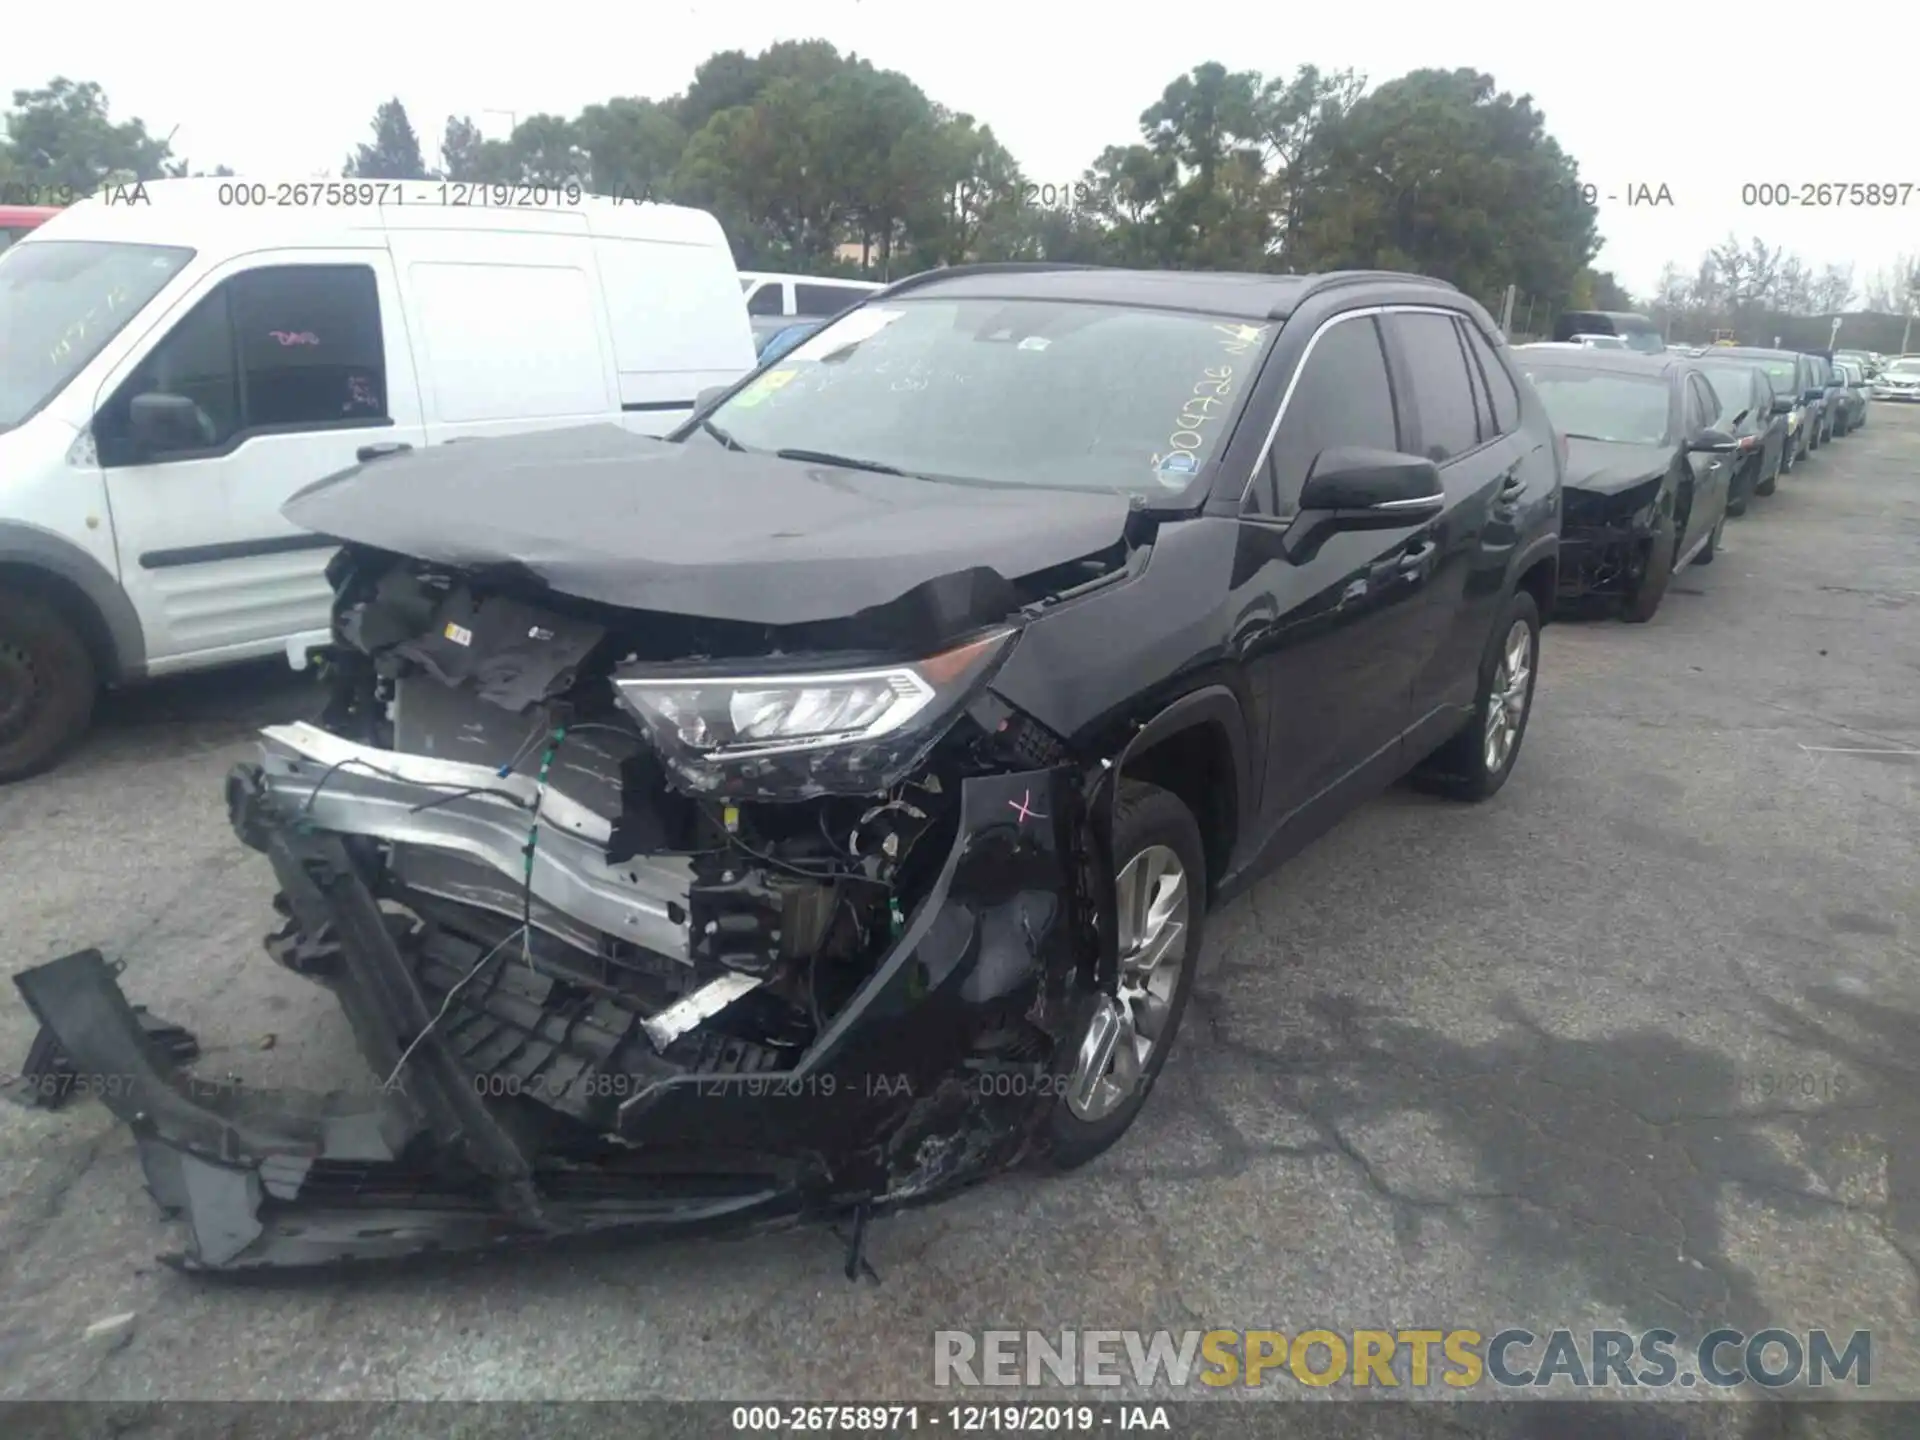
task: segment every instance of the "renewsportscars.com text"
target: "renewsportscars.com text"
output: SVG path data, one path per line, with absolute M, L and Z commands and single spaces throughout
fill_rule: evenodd
M 1510 1327 L 1489 1335 L 1470 1329 L 1253 1330 L 1165 1331 L 939 1331 L 934 1334 L 934 1382 L 937 1387 L 1160 1386 L 1258 1387 L 1264 1384 L 1467 1389 L 1472 1387 L 1685 1388 L 1870 1386 L 1872 1371 L 1872 1332 L 1855 1330 L 1839 1341 L 1826 1330 L 1712 1330 L 1688 1345 L 1672 1330 L 1556 1329 L 1542 1333 Z

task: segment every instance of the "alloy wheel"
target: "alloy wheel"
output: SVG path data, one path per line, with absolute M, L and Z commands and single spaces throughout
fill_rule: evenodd
M 1066 1094 L 1070 1111 L 1082 1121 L 1098 1121 L 1115 1112 L 1138 1091 L 1166 1024 L 1184 967 L 1188 962 L 1189 908 L 1193 900 L 1186 872 L 1176 852 L 1165 845 L 1148 845 L 1126 862 L 1116 881 L 1119 965 L 1118 994 L 1102 997 L 1082 1041 Z
M 1498 774 L 1508 762 L 1525 718 L 1531 675 L 1532 630 L 1524 620 L 1516 620 L 1510 628 L 1503 645 L 1488 697 L 1484 739 L 1484 764 L 1489 774 Z

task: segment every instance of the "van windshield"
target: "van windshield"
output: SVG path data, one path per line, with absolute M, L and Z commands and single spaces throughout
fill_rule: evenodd
M 0 431 L 15 428 L 43 408 L 193 257 L 192 249 L 89 241 L 40 240 L 10 247 L 0 257 Z

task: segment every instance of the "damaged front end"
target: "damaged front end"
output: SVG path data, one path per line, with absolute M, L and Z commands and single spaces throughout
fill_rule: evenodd
M 752 1226 L 873 1212 L 932 1197 L 1032 1154 L 1065 1084 L 1093 996 L 1113 983 L 1112 867 L 1107 858 L 1107 771 L 995 696 L 990 678 L 1020 640 L 1021 610 L 961 605 L 942 645 L 910 664 L 853 649 L 830 625 L 799 633 L 622 610 L 490 576 L 349 545 L 329 571 L 337 592 L 330 703 L 321 723 L 268 727 L 257 763 L 236 766 L 226 785 L 233 829 L 273 864 L 281 922 L 266 943 L 276 961 L 335 992 L 372 1076 L 365 1091 L 343 1096 L 272 1095 L 192 1080 L 154 1050 L 107 964 L 91 951 L 16 976 L 21 992 L 78 1074 L 115 1077 L 94 1091 L 133 1128 L 153 1196 L 190 1228 L 182 1266 L 226 1270 L 384 1257 L 611 1230 Z
M 1558 596 L 1565 601 L 1587 596 L 1622 596 L 1632 593 L 1645 573 L 1667 508 L 1660 475 L 1617 490 L 1588 489 L 1569 484 L 1564 489 Z

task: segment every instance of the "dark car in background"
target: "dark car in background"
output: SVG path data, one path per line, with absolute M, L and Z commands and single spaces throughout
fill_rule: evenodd
M 243 1120 L 222 1109 L 225 1091 L 154 1086 L 148 1041 L 98 950 L 15 977 L 75 1072 L 129 1077 L 101 1098 L 136 1130 L 153 1196 L 193 1228 L 192 1266 L 235 1270 L 579 1234 L 866 1216 L 935 1198 L 1020 1162 L 1070 1169 L 1114 1145 L 1149 1098 L 1191 995 L 1211 908 L 1412 768 L 1437 792 L 1484 801 L 1508 781 L 1524 738 L 1555 579 L 1563 458 L 1546 413 L 1483 307 L 1445 283 L 1380 272 L 1288 276 L 992 264 L 930 271 L 848 310 L 775 369 L 747 375 L 664 440 L 603 426 L 478 439 L 382 457 L 306 488 L 283 511 L 301 529 L 335 538 L 332 697 L 321 724 L 273 726 L 225 788 L 236 837 L 268 855 L 285 900 L 275 958 L 334 987 L 375 1084 L 318 1117 L 248 1086 Z
M 1850 349 L 1833 351 L 1833 358 L 1838 361 L 1847 361 L 1858 365 L 1862 368 L 1865 379 L 1871 381 L 1883 367 L 1881 361 L 1870 352 Z
M 1728 514 L 1737 516 L 1745 512 L 1750 498 L 1774 494 L 1784 461 L 1787 437 L 1787 417 L 1776 410 L 1774 389 L 1764 370 L 1757 363 L 1724 357 L 1724 352 L 1708 348 L 1694 357 L 1721 404 L 1714 426 L 1735 436 L 1738 446 L 1734 473 L 1729 486 Z
M 1673 573 L 1690 563 L 1709 564 L 1717 554 L 1739 442 L 1715 424 L 1722 407 L 1699 363 L 1686 356 L 1647 356 L 1522 346 L 1513 354 L 1539 395 L 1567 448 L 1558 595 L 1568 601 L 1601 596 L 1620 599 L 1626 619 L 1644 623 L 1657 611 Z
M 1840 434 L 1850 434 L 1866 424 L 1870 395 L 1869 385 L 1864 366 L 1854 361 L 1837 358 L 1832 365 L 1843 385 L 1843 401 Z
M 1786 421 L 1787 434 L 1779 474 L 1788 474 L 1810 451 L 1814 441 L 1815 401 L 1820 395 L 1816 390 L 1813 357 L 1797 352 L 1757 347 L 1713 347 L 1701 357 L 1719 360 L 1736 358 L 1757 364 L 1766 374 L 1775 394 L 1775 409 Z
M 1556 318 L 1552 339 L 1558 342 L 1571 342 L 1580 335 L 1617 336 L 1626 348 L 1641 353 L 1658 353 L 1666 347 L 1661 330 L 1649 316 L 1629 312 L 1587 311 L 1566 311 Z
M 1820 353 L 1809 354 L 1814 369 L 1814 385 L 1819 391 L 1817 418 L 1818 427 L 1814 439 L 1815 448 L 1845 433 L 1840 427 L 1846 407 L 1845 386 L 1830 360 Z

